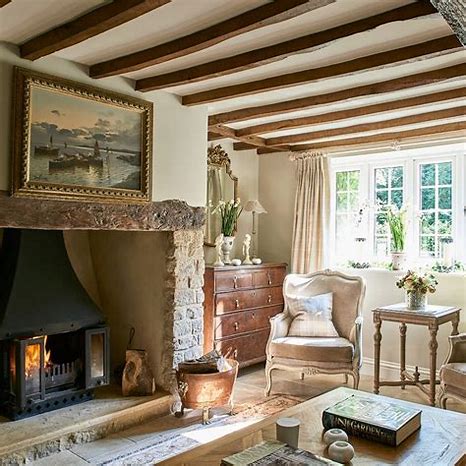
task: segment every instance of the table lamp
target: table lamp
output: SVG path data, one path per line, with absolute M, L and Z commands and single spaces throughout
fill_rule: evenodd
M 258 200 L 248 200 L 244 207 L 244 210 L 252 212 L 253 217 L 252 236 L 252 255 L 251 253 L 252 258 L 256 258 L 255 251 L 255 246 L 256 224 L 256 214 L 267 213 L 267 212 Z

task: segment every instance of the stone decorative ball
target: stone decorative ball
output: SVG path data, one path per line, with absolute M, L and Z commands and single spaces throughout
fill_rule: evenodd
M 242 264 L 240 263 L 242 263 L 240 259 L 232 259 L 231 264 L 235 266 L 238 266 Z
M 333 428 L 326 431 L 323 436 L 323 440 L 324 442 L 327 446 L 337 441 L 348 441 L 348 436 L 344 430 L 337 428 Z
M 340 441 L 340 440 L 331 444 L 328 448 L 328 457 L 332 460 L 344 464 L 348 463 L 351 461 L 355 454 L 353 446 L 349 443 L 345 441 Z

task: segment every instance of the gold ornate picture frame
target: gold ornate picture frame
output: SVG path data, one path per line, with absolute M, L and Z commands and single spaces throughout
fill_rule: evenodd
M 150 200 L 151 190 L 151 165 L 153 114 L 153 103 L 135 98 L 15 67 L 14 82 L 13 128 L 13 155 L 12 196 L 51 197 L 60 199 L 105 200 L 115 202 L 133 202 Z

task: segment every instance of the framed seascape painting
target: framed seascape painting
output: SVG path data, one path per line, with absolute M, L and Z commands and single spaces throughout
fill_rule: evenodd
M 15 67 L 13 131 L 13 162 L 12 195 L 17 196 L 52 197 L 62 199 L 103 200 L 119 202 L 150 200 L 152 129 L 152 103 L 135 98 L 32 72 Z

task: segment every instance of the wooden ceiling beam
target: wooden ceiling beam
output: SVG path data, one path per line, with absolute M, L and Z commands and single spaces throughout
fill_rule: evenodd
M 305 151 L 325 149 L 358 145 L 371 144 L 381 142 L 401 141 L 408 138 L 430 136 L 442 134 L 456 133 L 466 137 L 466 122 L 460 122 L 450 123 L 420 128 L 409 130 L 365 136 L 337 140 L 327 141 L 319 143 L 303 144 L 294 145 L 289 147 L 289 151 Z M 276 149 L 270 150 L 267 148 L 259 148 L 257 152 L 261 154 L 276 152 Z
M 394 118 L 382 121 L 348 126 L 298 134 L 269 138 L 265 140 L 267 145 L 276 146 L 305 142 L 317 139 L 326 138 L 345 135 L 373 131 L 381 130 L 426 122 L 437 121 L 444 119 L 466 116 L 466 107 L 463 102 L 463 106 L 440 110 L 416 114 L 398 118 Z
M 437 39 L 363 57 L 318 68 L 312 68 L 307 70 L 275 76 L 269 78 L 232 85 L 183 96 L 181 101 L 185 105 L 197 105 L 229 99 L 307 84 L 330 78 L 351 74 L 356 74 L 370 70 L 389 67 L 419 60 L 426 59 L 434 55 L 450 53 L 456 49 L 460 50 L 462 48 L 455 35 L 449 35 Z
M 293 18 L 307 12 L 334 2 L 336 0 L 281 0 L 271 2 L 216 24 L 207 28 L 162 44 L 96 64 L 91 66 L 89 71 L 90 77 L 101 78 L 136 71 L 159 64 L 197 52 L 244 33 Z
M 53 53 L 64 48 L 74 45 L 134 19 L 160 7 L 170 2 L 172 0 L 113 0 L 113 1 L 95 9 L 69 22 L 51 30 L 29 40 L 20 46 L 20 51 L 21 57 L 31 60 L 35 60 L 39 58 Z
M 272 116 L 311 108 L 332 103 L 346 101 L 359 97 L 369 96 L 422 86 L 436 83 L 456 78 L 463 78 L 466 74 L 466 63 L 454 66 L 385 81 L 329 93 L 317 95 L 281 102 L 253 107 L 247 107 L 232 111 L 216 114 L 209 116 L 209 127 L 221 124 L 243 121 L 252 119 Z
M 10 3 L 12 1 L 10 0 L 0 0 L 0 8 L 1 8 Z
M 193 83 L 219 77 L 265 65 L 282 59 L 294 54 L 310 50 L 318 46 L 326 45 L 338 39 L 346 38 L 355 34 L 368 31 L 387 23 L 407 20 L 436 13 L 436 9 L 429 3 L 416 2 L 402 7 L 333 28 L 280 43 L 202 64 L 164 74 L 141 79 L 136 82 L 136 89 L 143 91 L 159 89 Z
M 227 138 L 232 139 L 238 141 L 238 150 L 243 150 L 260 147 L 265 147 L 267 144 L 265 139 L 257 136 L 247 136 L 241 137 L 237 136 L 237 131 L 233 128 L 228 127 L 224 125 L 218 125 L 208 131 L 208 140 L 211 141 L 222 138 Z M 281 147 L 276 150 L 283 150 Z
M 240 137 L 267 133 L 331 122 L 346 120 L 359 117 L 402 109 L 421 107 L 428 104 L 437 103 L 444 103 L 453 100 L 466 98 L 466 88 L 461 88 L 403 99 L 380 103 L 367 106 L 347 109 L 339 111 L 326 113 L 298 118 L 294 118 L 257 125 L 236 130 L 236 134 Z

